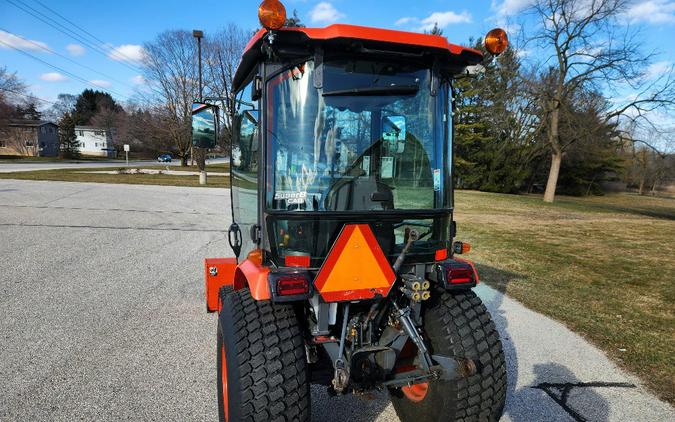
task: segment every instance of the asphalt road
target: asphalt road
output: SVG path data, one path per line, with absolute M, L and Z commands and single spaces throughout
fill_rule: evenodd
M 52 161 L 38 162 L 24 161 L 14 162 L 8 161 L 0 162 L 0 173 L 4 173 L 26 171 L 63 169 L 92 168 L 115 168 L 126 167 L 126 162 L 117 160 L 113 161 Z M 129 167 L 160 165 L 179 166 L 181 160 L 175 159 L 169 163 L 160 163 L 155 160 L 135 160 L 129 161 Z M 207 160 L 207 164 L 216 164 L 226 162 L 226 159 L 220 158 Z
M 0 421 L 143 420 L 182 421 L 193 420 L 216 421 L 215 364 L 215 316 L 204 312 L 202 258 L 229 254 L 225 233 L 228 224 L 228 191 L 212 189 L 1 180 L 0 193 Z M 618 369 L 603 354 L 562 325 L 533 312 L 482 284 L 478 289 L 496 321 L 504 341 L 509 377 L 509 391 L 504 421 L 675 421 L 674 409 L 653 397 L 631 376 Z M 313 421 L 397 421 L 384 392 L 369 399 L 351 397 L 329 398 L 322 388 L 313 388 Z

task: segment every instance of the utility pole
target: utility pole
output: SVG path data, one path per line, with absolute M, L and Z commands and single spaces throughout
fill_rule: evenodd
M 203 37 L 203 31 L 199 30 L 193 30 L 193 36 L 197 39 L 198 49 L 198 61 L 199 83 L 199 102 L 203 101 L 203 92 L 202 69 L 202 61 L 201 40 Z
M 201 40 L 204 35 L 202 30 L 193 30 L 193 36 L 197 39 L 198 51 L 198 62 L 199 84 L 199 101 L 203 103 L 203 91 L 202 68 L 202 57 Z M 200 170 L 199 181 L 201 185 L 207 185 L 207 174 L 205 170 L 205 152 L 202 148 L 198 148 L 198 155 L 197 159 Z M 194 152 L 194 146 L 190 148 Z

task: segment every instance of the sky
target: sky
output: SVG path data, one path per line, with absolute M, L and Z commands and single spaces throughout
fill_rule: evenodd
M 144 83 L 138 68 L 143 53 L 142 45 L 166 29 L 202 29 L 206 37 L 231 21 L 252 30 L 258 27 L 257 12 L 258 1 L 221 1 L 202 0 L 192 3 L 185 0 L 142 1 L 24 0 L 0 0 L 0 65 L 17 74 L 28 86 L 33 95 L 48 101 L 54 101 L 59 93 L 77 94 L 86 88 L 97 88 L 109 91 L 115 98 L 124 102 Z M 508 29 L 519 28 L 514 24 L 522 18 L 522 11 L 531 0 L 458 1 L 454 0 L 403 1 L 345 0 L 322 1 L 302 0 L 284 0 L 289 16 L 295 8 L 303 23 L 309 26 L 325 26 L 335 22 L 422 32 L 438 24 L 451 42 L 461 44 L 483 35 L 495 26 L 504 26 Z M 624 18 L 625 22 L 641 29 L 645 49 L 660 51 L 650 70 L 656 75 L 675 63 L 675 52 L 670 45 L 675 36 L 675 0 L 634 0 Z

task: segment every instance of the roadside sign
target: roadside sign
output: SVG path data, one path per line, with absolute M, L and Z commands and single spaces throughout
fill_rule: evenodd
M 128 158 L 128 153 L 130 150 L 130 145 L 128 144 L 124 144 L 124 149 L 125 153 L 126 163 L 127 167 L 129 165 Z

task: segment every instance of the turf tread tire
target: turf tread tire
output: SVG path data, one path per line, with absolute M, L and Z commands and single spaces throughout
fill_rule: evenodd
M 290 305 L 273 304 L 269 301 L 257 301 L 252 298 L 248 289 L 235 291 L 230 287 L 221 289 L 222 310 L 219 315 L 218 334 L 218 385 L 219 419 L 225 422 L 223 406 L 221 374 L 221 346 L 225 346 L 227 366 L 229 420 L 247 422 L 269 421 L 280 422 L 296 421 L 303 422 L 310 419 L 310 394 L 304 341 L 295 312 Z
M 403 395 L 400 389 L 392 390 L 392 401 L 399 417 L 402 422 L 441 422 L 498 421 L 503 413 L 506 395 L 507 381 L 505 359 L 499 335 L 487 309 L 473 291 L 451 293 L 440 289 L 433 292 L 432 298 L 425 304 L 424 322 L 423 329 L 431 353 L 475 360 L 479 371 L 474 375 L 454 381 L 438 381 L 430 383 L 429 392 L 422 402 L 412 402 Z

